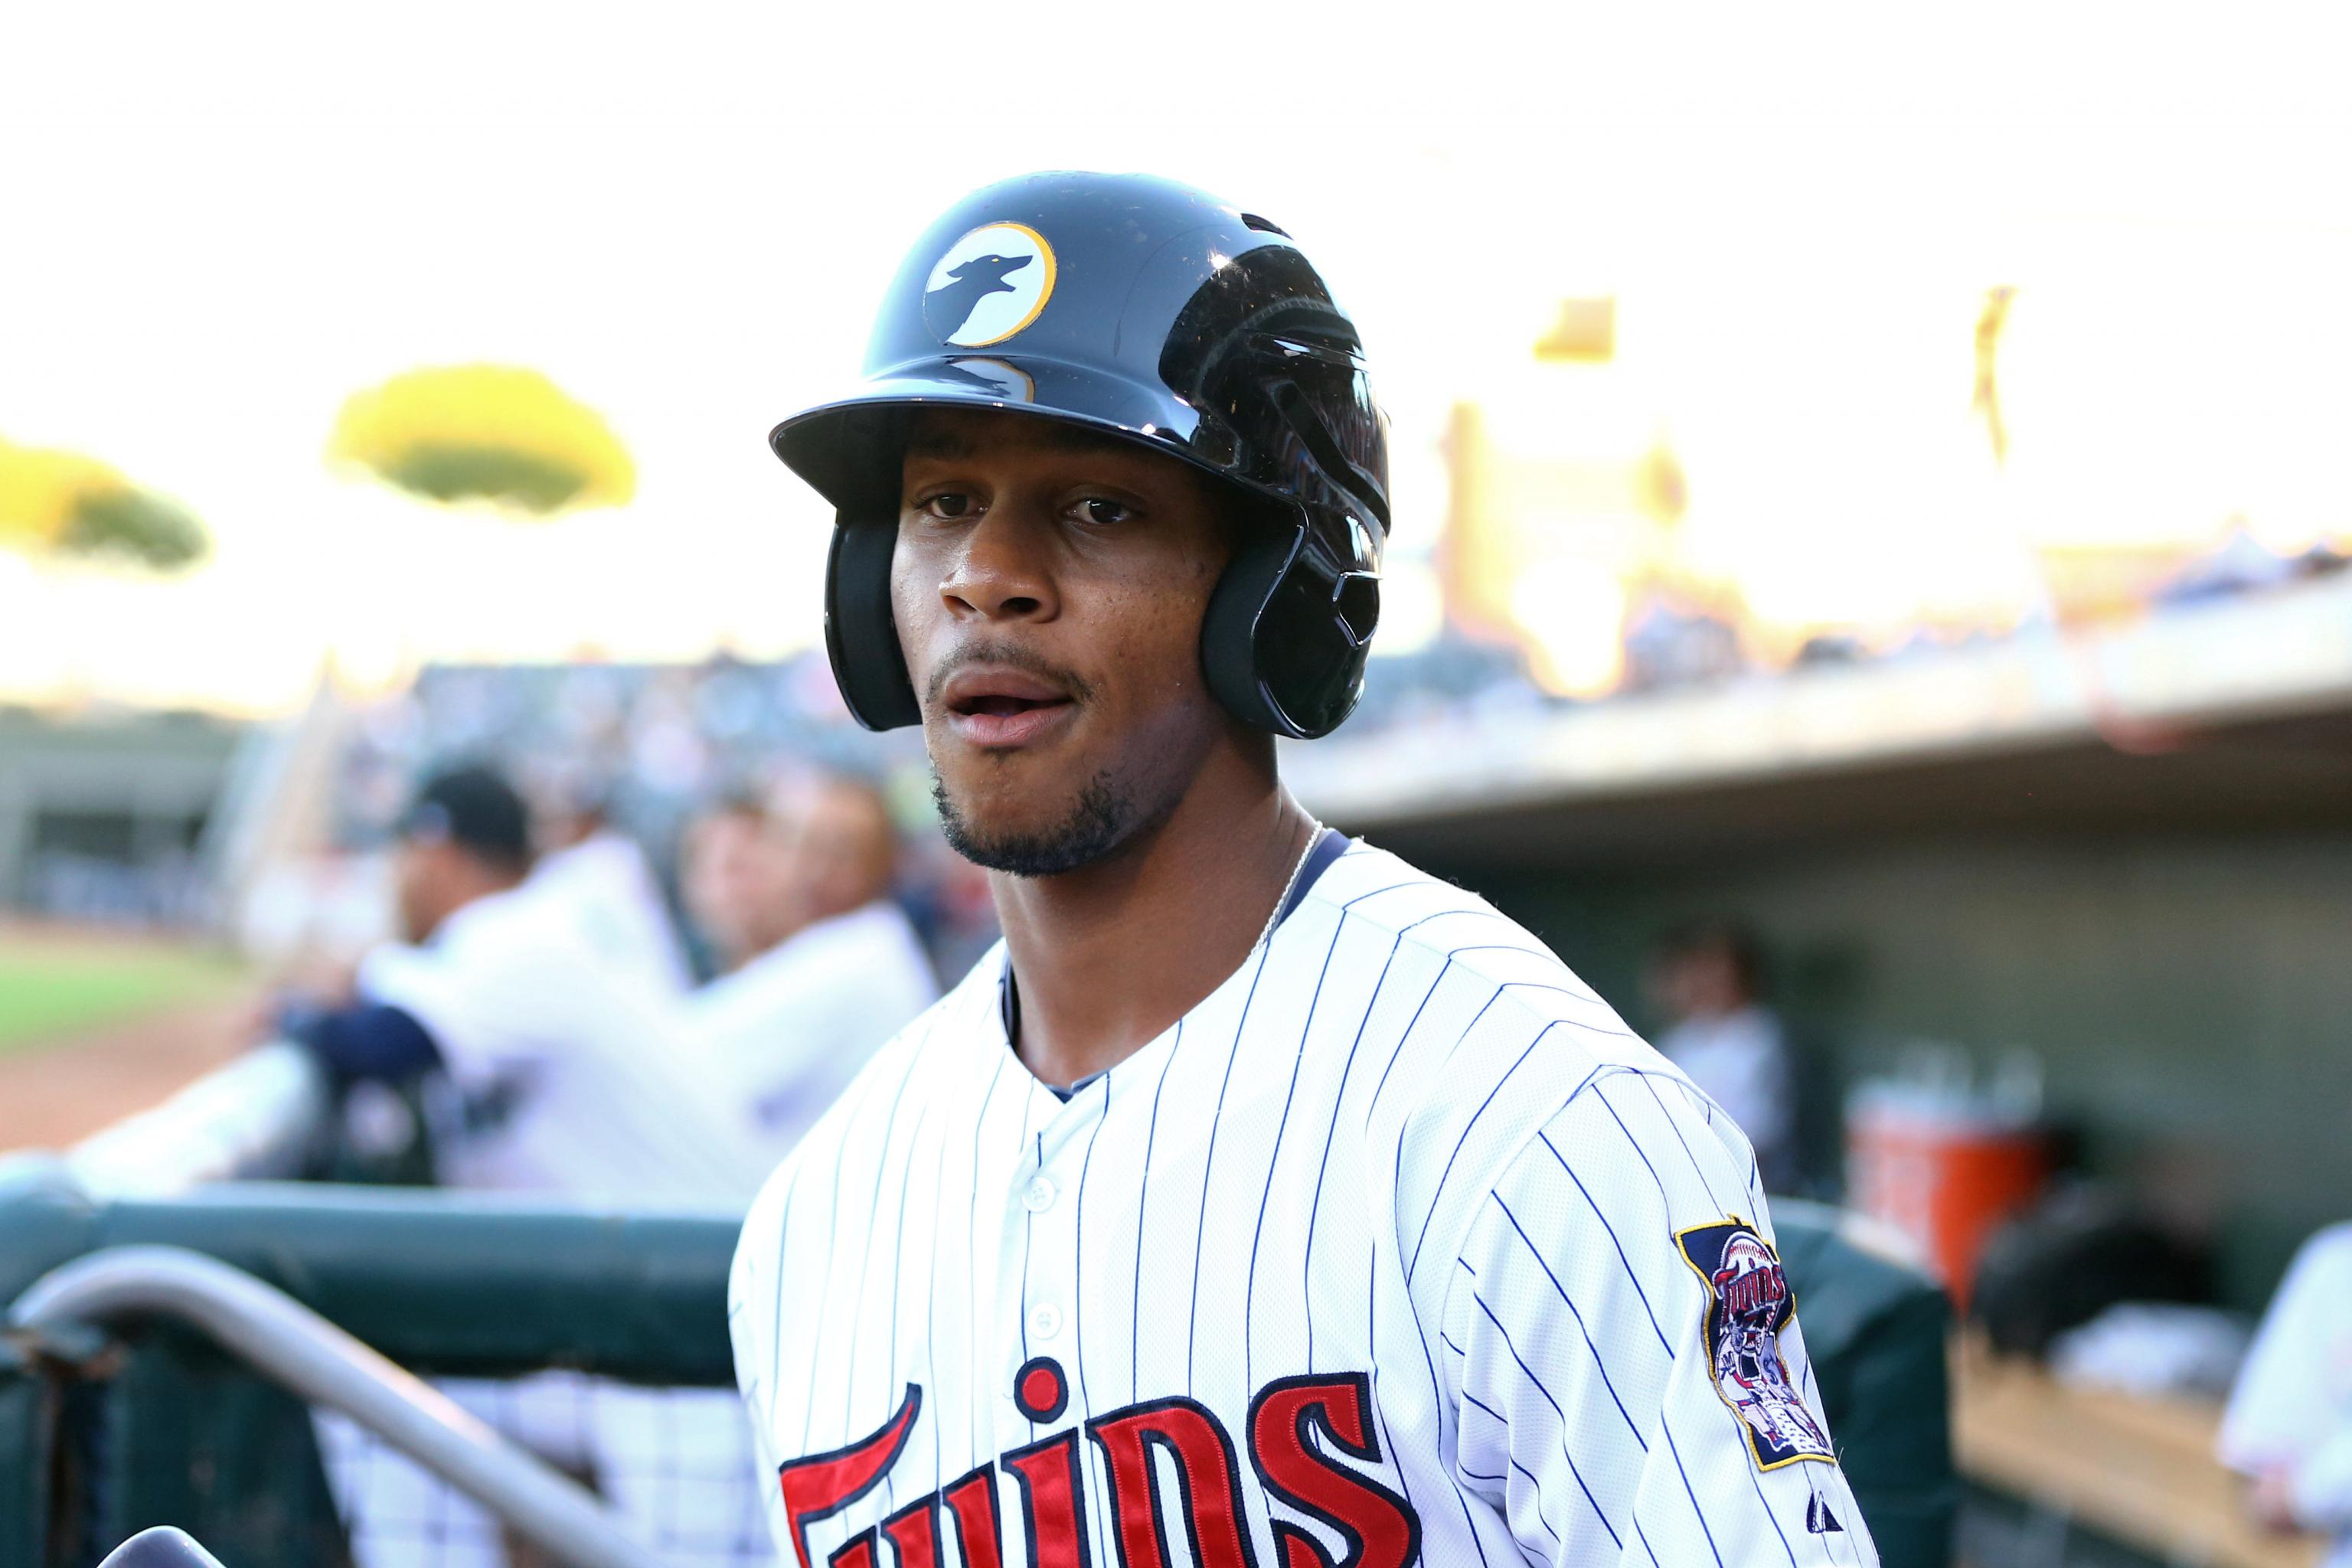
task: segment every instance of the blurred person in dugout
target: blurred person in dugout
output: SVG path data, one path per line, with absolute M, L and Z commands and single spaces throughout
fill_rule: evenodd
M 681 889 L 688 917 L 718 955 L 722 973 L 684 1001 L 681 1033 L 696 1051 L 719 1064 L 772 1161 L 782 1158 L 879 1047 L 938 997 L 936 976 L 910 921 L 891 896 L 898 870 L 898 840 L 884 800 L 870 784 L 843 775 L 813 774 L 788 781 L 764 797 L 741 795 L 724 802 L 691 825 L 684 844 Z
M 650 964 L 617 965 L 583 930 L 577 900 L 535 883 L 528 811 L 510 785 L 488 768 L 461 768 L 426 782 L 404 818 L 394 858 L 402 941 L 378 945 L 361 959 L 348 1001 L 287 1016 L 286 1032 L 319 1055 L 341 1084 L 444 1074 L 460 1103 L 436 1141 L 440 1173 L 446 1184 L 650 1206 L 741 1208 L 771 1163 L 730 1101 L 712 1066 L 686 1040 L 646 977 Z
M 675 999 L 689 990 L 695 978 L 657 877 L 638 842 L 611 824 L 606 788 L 586 768 L 559 764 L 540 770 L 529 789 L 538 854 L 525 885 L 533 895 L 549 900 L 573 924 L 582 942 L 608 965 L 608 973 L 664 1000 Z
M 1768 1192 L 1787 1192 L 1797 1173 L 1795 1066 L 1781 1018 L 1761 998 L 1759 955 L 1752 938 L 1736 926 L 1712 921 L 1679 930 L 1660 942 L 1651 963 L 1650 989 L 1665 1022 L 1654 1037 L 1654 1046 L 1733 1120 L 1752 1143 L 1762 1184 Z
M 2352 1223 L 2325 1228 L 2304 1245 L 2273 1300 L 2233 1390 L 2218 1443 L 2222 1462 L 2249 1479 L 2248 1506 L 2260 1523 L 2280 1532 L 2312 1531 L 2331 1540 L 2327 1568 L 2352 1568 Z
M 394 868 L 403 938 L 362 958 L 349 999 L 288 1019 L 288 1032 L 318 1053 L 341 1085 L 443 1074 L 465 1108 L 436 1151 L 447 1185 L 544 1195 L 622 1207 L 741 1211 L 772 1162 L 727 1089 L 724 1074 L 681 1035 L 675 999 L 662 1000 L 642 966 L 615 963 L 583 925 L 577 885 L 553 898 L 533 879 L 529 813 L 518 794 L 494 772 L 470 767 L 436 776 L 421 788 L 401 826 Z M 442 1380 L 441 1391 L 509 1437 L 604 1493 L 627 1528 L 677 1563 L 731 1568 L 764 1560 L 766 1539 L 741 1408 L 728 1391 L 637 1389 L 555 1370 L 515 1380 Z M 319 1411 L 315 1427 L 359 1568 L 513 1568 L 534 1560 L 485 1511 L 341 1417 Z M 697 1520 L 693 1541 L 666 1540 L 663 1521 Z

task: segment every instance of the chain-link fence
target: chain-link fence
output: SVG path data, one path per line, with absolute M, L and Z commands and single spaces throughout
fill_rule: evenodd
M 742 1408 L 731 1391 L 645 1387 L 556 1369 L 518 1379 L 445 1379 L 438 1390 L 508 1439 L 575 1479 L 607 1502 L 627 1533 L 671 1568 L 751 1568 L 774 1562 Z M 518 1568 L 542 1561 L 511 1527 L 354 1421 L 331 1411 L 314 1411 L 314 1425 L 326 1477 L 357 1568 Z

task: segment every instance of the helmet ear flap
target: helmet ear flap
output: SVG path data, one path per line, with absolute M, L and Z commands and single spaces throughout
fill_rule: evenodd
M 1316 740 L 1334 731 L 1353 710 L 1361 693 L 1369 645 L 1379 616 L 1380 583 L 1376 554 L 1364 531 L 1349 517 L 1357 547 L 1345 558 L 1328 549 L 1305 517 L 1286 509 L 1248 531 L 1213 594 L 1202 628 L 1202 660 L 1211 692 L 1234 717 L 1284 737 Z
M 859 521 L 838 512 L 829 554 L 825 597 L 825 641 L 832 669 L 851 715 L 866 730 L 882 731 L 919 724 L 921 715 L 896 631 L 890 595 L 890 570 L 898 530 L 873 521 Z
M 1251 529 L 1213 590 L 1202 629 L 1202 662 L 1211 692 L 1229 713 L 1247 723 L 1280 735 L 1304 739 L 1307 733 L 1283 710 L 1269 683 L 1269 672 L 1262 668 L 1260 626 L 1277 591 L 1297 561 L 1304 543 L 1303 529 Z

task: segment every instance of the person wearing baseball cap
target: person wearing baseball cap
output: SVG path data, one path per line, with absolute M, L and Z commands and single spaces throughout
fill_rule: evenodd
M 500 1111 L 453 1120 L 439 1164 L 448 1184 L 611 1201 L 739 1205 L 756 1184 L 762 1160 L 741 1119 L 693 1061 L 667 1008 L 615 979 L 568 916 L 525 888 L 532 862 L 530 815 L 518 792 L 493 769 L 465 764 L 424 781 L 397 825 L 393 879 L 402 940 L 372 949 L 359 964 L 351 1002 L 289 1019 L 289 1033 L 316 1052 L 340 1080 L 404 1080 L 431 1071 L 445 1075 L 467 1104 Z

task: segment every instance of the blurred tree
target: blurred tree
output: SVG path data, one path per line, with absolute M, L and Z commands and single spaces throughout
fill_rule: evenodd
M 367 469 L 395 487 L 438 503 L 485 500 L 525 516 L 543 519 L 574 508 L 624 503 L 633 496 L 635 475 L 629 454 L 603 418 L 534 370 L 509 366 L 473 364 L 414 370 L 351 397 L 341 412 L 330 447 L 331 459 Z
M 164 572 L 191 566 L 206 555 L 210 543 L 202 524 L 176 503 L 132 485 L 117 471 L 92 458 L 63 450 L 21 447 L 0 438 L 0 546 L 37 555 L 121 560 Z
M 150 493 L 128 488 L 89 495 L 77 510 L 61 543 L 68 553 L 93 556 L 114 555 L 161 570 L 174 570 L 193 564 L 205 555 L 209 543 L 201 524 L 183 508 Z

